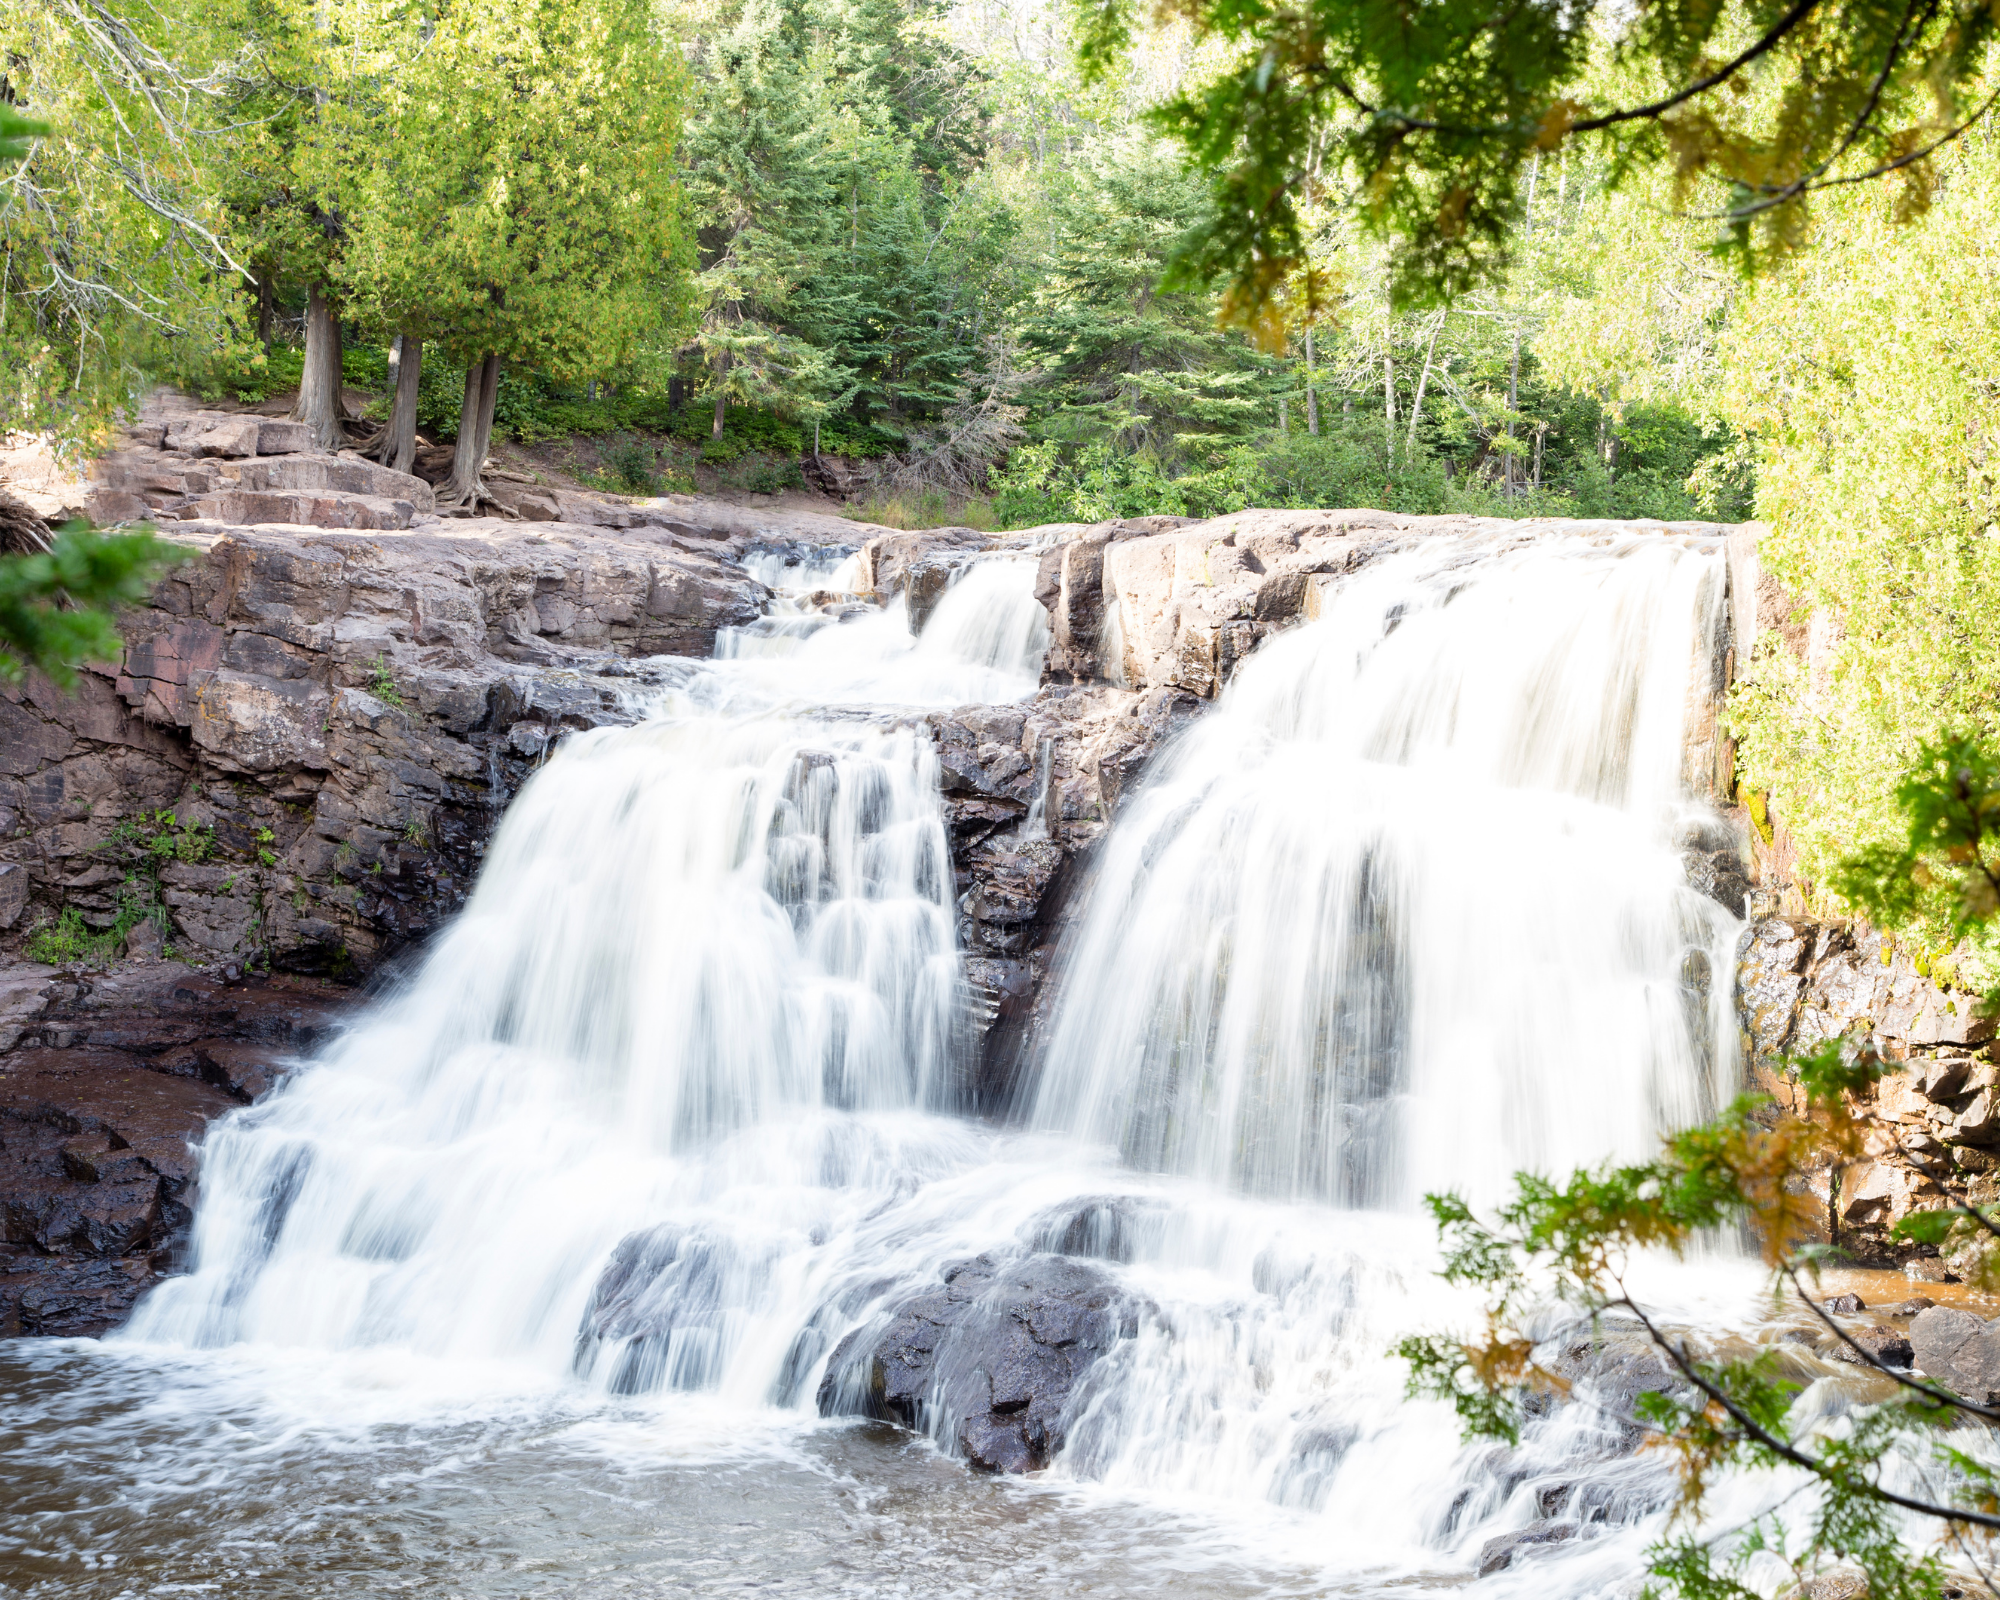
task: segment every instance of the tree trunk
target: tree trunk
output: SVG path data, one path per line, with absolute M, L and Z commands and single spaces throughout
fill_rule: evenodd
M 1289 418 L 1288 399 L 1281 395 L 1278 401 L 1278 429 L 1281 435 L 1289 435 Z
M 1506 459 L 1506 495 L 1511 498 L 1517 493 L 1517 476 L 1514 451 L 1511 447 L 1516 438 L 1515 415 L 1518 409 L 1518 390 L 1520 339 L 1518 325 L 1512 335 L 1508 400 L 1509 415 L 1506 432 L 1510 445 Z
M 1426 348 L 1425 356 L 1414 398 L 1408 428 L 1405 453 L 1407 458 L 1413 455 L 1429 374 L 1432 369 L 1435 349 L 1444 324 L 1445 316 L 1441 311 L 1434 326 Z
M 468 367 L 451 479 L 438 497 L 439 506 L 475 511 L 485 492 L 481 475 L 491 435 L 500 366 L 496 352 L 490 352 Z
M 1317 438 L 1320 432 L 1320 422 L 1316 388 L 1314 330 L 1308 326 L 1304 336 L 1304 348 L 1306 363 L 1306 409 L 1308 434 Z
M 714 399 L 711 439 L 720 439 L 724 432 L 727 399 L 723 381 L 730 364 L 729 354 L 725 351 L 718 358 Z
M 395 386 L 390 419 L 378 443 L 375 455 L 381 463 L 403 473 L 411 473 L 414 463 L 417 414 L 423 345 L 421 339 L 405 334 L 398 337 L 399 352 L 394 360 Z
M 301 384 L 291 419 L 308 425 L 314 448 L 333 454 L 347 444 L 341 421 L 343 415 L 341 345 L 338 321 L 327 298 L 316 288 L 310 292 L 306 324 L 306 347 Z
M 1385 354 L 1383 359 L 1385 414 L 1385 437 L 1390 460 L 1393 465 L 1396 425 L 1397 419 L 1394 381 L 1394 369 L 1393 356 Z
M 268 273 L 259 277 L 258 286 L 257 337 L 261 346 L 268 352 L 273 342 L 273 286 Z

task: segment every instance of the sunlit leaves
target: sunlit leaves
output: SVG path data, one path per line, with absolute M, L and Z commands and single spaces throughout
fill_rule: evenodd
M 16 682 L 32 668 L 66 689 L 76 683 L 75 667 L 87 661 L 117 662 L 122 650 L 112 614 L 116 608 L 144 599 L 156 574 L 176 555 L 145 530 L 103 536 L 78 525 L 59 533 L 47 552 L 0 557 L 0 681 Z
M 1307 267 L 1300 205 L 1331 184 L 1395 245 L 1392 273 L 1399 306 L 1446 300 L 1493 279 L 1508 257 L 1526 162 L 1581 137 L 1609 146 L 1621 169 L 1666 168 L 1687 199 L 1716 186 L 1729 192 L 1719 244 L 1745 262 L 1795 250 L 1807 232 L 1806 198 L 1818 187 L 1882 168 L 1894 171 L 1904 214 L 1919 212 L 1928 197 L 1928 152 L 1973 113 L 1992 14 L 1983 6 L 1921 8 L 1888 0 L 1805 0 L 1725 6 L 1690 0 L 1624 10 L 1551 1 L 1495 7 L 1482 0 L 1445 0 L 1413 13 L 1383 0 L 1312 0 L 1298 8 L 1245 0 L 1180 0 L 1161 9 L 1231 50 L 1231 66 L 1170 98 L 1157 115 L 1210 180 L 1214 216 L 1184 257 L 1189 272 L 1228 284 L 1230 316 L 1246 328 L 1261 327 L 1281 286 Z M 1082 58 L 1102 72 L 1133 40 L 1138 0 L 1079 0 Z M 1627 93 L 1603 97 L 1583 80 L 1594 48 L 1612 38 Z

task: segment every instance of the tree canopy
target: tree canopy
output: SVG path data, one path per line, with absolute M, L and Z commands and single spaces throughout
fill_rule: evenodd
M 1314 0 L 1296 8 L 1254 0 L 1183 0 L 1165 10 L 1224 53 L 1227 65 L 1177 91 L 1152 114 L 1208 176 L 1213 208 L 1183 260 L 1190 275 L 1228 283 L 1230 317 L 1275 337 L 1290 285 L 1309 316 L 1324 292 L 1312 261 L 1303 204 L 1328 187 L 1393 244 L 1388 279 L 1397 306 L 1432 304 L 1494 281 L 1508 260 L 1530 166 L 1569 145 L 1592 140 L 1618 171 L 1663 166 L 1675 176 L 1678 202 L 1723 190 L 1712 214 L 1722 244 L 1744 258 L 1792 251 L 1804 236 L 1811 196 L 1877 176 L 1896 176 L 1901 210 L 1912 215 L 1927 206 L 1935 156 L 1991 104 L 1982 73 L 1995 22 L 1990 7 L 1914 0 L 1675 0 L 1629 9 L 1545 0 L 1497 6 L 1486 0 L 1445 0 L 1416 14 L 1379 0 Z M 1099 72 L 1130 46 L 1141 13 L 1136 0 L 1087 0 L 1080 48 Z

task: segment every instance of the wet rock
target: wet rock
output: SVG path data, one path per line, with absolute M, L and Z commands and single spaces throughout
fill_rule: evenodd
M 1542 1522 L 1519 1532 L 1503 1535 L 1486 1542 L 1479 1553 L 1477 1575 L 1483 1577 L 1508 1569 L 1518 1558 L 1539 1548 L 1568 1541 L 1576 1537 L 1579 1528 L 1573 1523 Z
M 1897 1318 L 1911 1318 L 1934 1306 L 1936 1302 L 1924 1296 L 1915 1296 L 1888 1309 L 1887 1315 Z
M 1157 1237 L 1166 1212 L 1165 1204 L 1133 1196 L 1113 1195 L 1067 1201 L 1041 1216 L 1024 1233 L 1029 1249 L 1070 1257 L 1122 1262 L 1134 1260 L 1142 1238 Z
M 1862 1354 L 1858 1354 L 1849 1344 L 1835 1340 L 1826 1353 L 1833 1359 L 1860 1365 L 1864 1354 L 1878 1364 L 1895 1368 L 1907 1368 L 1916 1364 L 1911 1338 L 1897 1330 L 1878 1325 L 1870 1328 L 1848 1331 L 1848 1337 L 1859 1347 Z
M 1689 886 L 1719 904 L 1733 916 L 1743 917 L 1752 887 L 1742 839 L 1735 828 L 1708 821 L 1693 828 L 1682 842 L 1682 864 Z
M 888 598 L 904 592 L 908 572 L 921 563 L 934 575 L 928 580 L 940 595 L 948 568 L 935 558 L 955 554 L 963 556 L 1003 543 L 973 529 L 953 527 L 905 532 L 886 532 L 864 542 L 857 559 L 856 591 Z
M 191 1219 L 195 1149 L 209 1121 L 267 1090 L 297 1053 L 325 1039 L 347 1001 L 342 992 L 298 978 L 224 983 L 174 962 L 152 960 L 72 978 L 45 967 L 0 965 L 0 995 L 15 995 L 16 1039 L 0 1056 L 0 1336 L 95 1334 L 122 1321 L 136 1297 L 178 1260 Z
M 1944 1306 L 1934 1306 L 1919 1313 L 1910 1323 L 1908 1335 L 1916 1366 L 1934 1380 L 1966 1398 L 1983 1405 L 2000 1404 L 2000 1331 L 1971 1313 Z
M 1011 1261 L 982 1256 L 945 1269 L 940 1286 L 906 1301 L 847 1335 L 830 1355 L 816 1401 L 822 1415 L 864 1415 L 932 1434 L 982 1470 L 1013 1473 L 1040 1470 L 1061 1447 L 1088 1371 L 1119 1338 L 1136 1329 L 1136 1306 L 1103 1270 L 1083 1261 L 1038 1254 Z
M 1824 1303 L 1825 1310 L 1834 1315 L 1854 1315 L 1867 1310 L 1866 1304 L 1857 1293 L 1843 1293 L 1828 1298 Z

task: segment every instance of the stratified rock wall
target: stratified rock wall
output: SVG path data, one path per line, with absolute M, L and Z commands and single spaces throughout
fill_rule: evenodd
M 1916 959 L 1861 924 L 1821 923 L 1770 917 L 1749 926 L 1738 958 L 1737 989 L 1751 1081 L 1786 1105 L 1803 1109 L 1803 1099 L 1784 1061 L 1836 1037 L 1866 1041 L 1893 1067 L 1861 1109 L 1870 1124 L 1864 1160 L 1817 1177 L 1815 1195 L 1827 1208 L 1828 1232 L 1838 1244 L 1864 1261 L 1912 1263 L 1917 1275 L 1943 1276 L 1951 1267 L 1891 1232 L 1908 1213 L 1951 1203 L 2000 1201 L 2000 1075 L 1991 1059 L 1992 1021 L 1976 1015 L 1972 997 L 1943 990 L 1918 968 Z
M 751 621 L 765 592 L 735 562 L 736 544 L 666 532 L 464 521 L 432 530 L 375 536 L 294 529 L 166 525 L 164 535 L 190 553 L 126 625 L 127 653 L 117 670 L 88 673 L 73 696 L 36 680 L 0 695 L 0 929 L 17 937 L 73 907 L 95 928 L 111 927 L 134 892 L 163 906 L 165 942 L 195 959 L 357 975 L 461 904 L 498 811 L 560 730 L 630 718 L 628 656 L 708 655 L 719 627 Z

